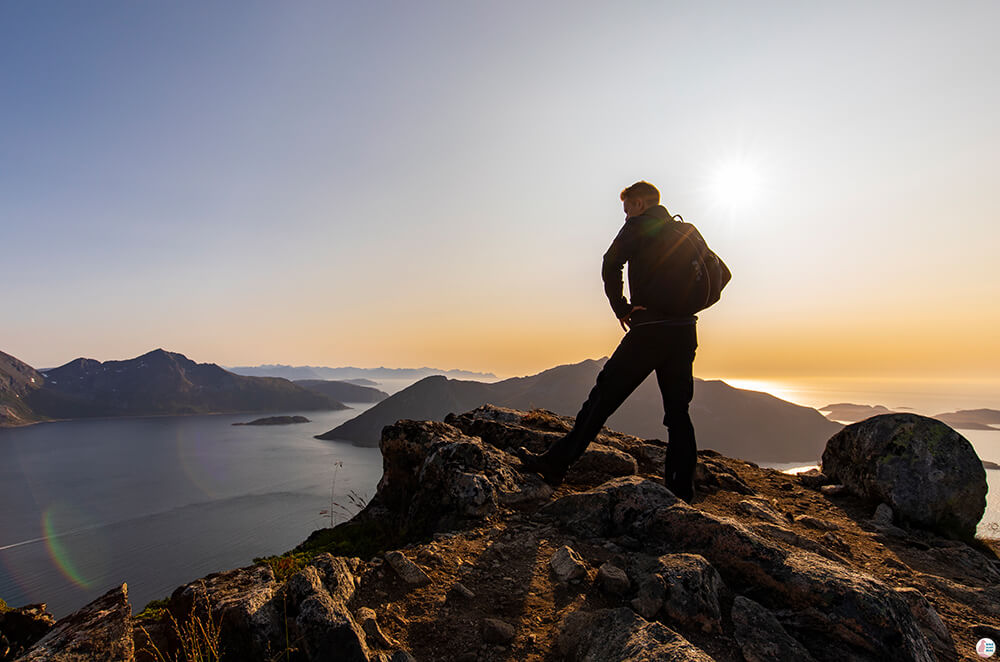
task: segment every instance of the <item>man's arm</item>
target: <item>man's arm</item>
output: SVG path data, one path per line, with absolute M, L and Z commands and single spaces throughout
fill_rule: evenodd
M 624 266 L 634 253 L 636 242 L 638 238 L 633 224 L 626 222 L 603 257 L 602 270 L 602 277 L 606 295 L 615 314 L 624 329 L 634 308 L 623 295 L 623 270 Z

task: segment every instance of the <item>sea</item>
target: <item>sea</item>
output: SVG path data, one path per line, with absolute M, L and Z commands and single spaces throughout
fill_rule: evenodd
M 383 472 L 379 449 L 314 438 L 366 410 L 371 404 L 352 404 L 350 411 L 273 413 L 308 416 L 310 423 L 284 426 L 232 426 L 271 414 L 213 415 L 66 421 L 0 430 L 0 597 L 13 607 L 44 601 L 56 617 L 64 616 L 125 581 L 134 612 L 138 612 L 151 600 L 167 597 L 178 586 L 214 572 L 249 565 L 255 558 L 283 553 L 295 547 L 314 530 L 345 521 L 370 499 Z M 930 392 L 792 388 L 786 383 L 728 381 L 735 386 L 769 391 L 788 400 L 816 408 L 838 402 L 877 404 L 929 414 L 968 408 L 1000 406 L 989 393 L 959 395 Z M 979 536 L 1000 539 L 1000 471 L 988 470 L 988 509 L 979 527 Z M 1000 463 L 1000 430 L 963 431 L 982 459 Z M 393 393 L 410 383 L 401 381 L 379 387 Z M 793 472 L 811 465 L 766 465 Z
M 43 601 L 57 618 L 68 614 L 122 582 L 127 583 L 133 611 L 137 613 L 151 600 L 168 597 L 177 586 L 217 571 L 249 565 L 257 557 L 280 554 L 295 547 L 313 531 L 349 519 L 373 494 L 383 471 L 379 449 L 355 447 L 349 443 L 314 439 L 373 405 L 348 403 L 353 409 L 333 412 L 276 412 L 281 415 L 304 415 L 311 423 L 276 426 L 232 426 L 271 414 L 213 415 L 67 421 L 0 430 L 0 596 L 10 607 Z
M 882 405 L 894 411 L 910 412 L 928 416 L 961 410 L 985 408 L 1000 410 L 1000 381 L 992 379 L 969 380 L 875 379 L 793 379 L 783 380 L 724 380 L 736 387 L 767 392 L 790 402 L 819 409 L 831 404 L 844 403 Z M 1000 470 L 987 469 L 986 473 L 988 488 L 986 511 L 977 528 L 977 537 L 1000 539 Z M 990 430 L 957 430 L 961 435 L 968 439 L 981 459 L 1000 465 L 1000 429 Z M 792 472 L 807 470 L 818 465 L 819 457 L 816 464 L 790 463 L 781 464 L 767 463 L 761 465 Z

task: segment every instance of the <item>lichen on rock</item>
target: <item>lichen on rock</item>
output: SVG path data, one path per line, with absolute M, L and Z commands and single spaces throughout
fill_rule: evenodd
M 982 462 L 969 442 L 952 428 L 937 420 L 913 414 L 886 414 L 873 417 L 846 427 L 830 439 L 823 454 L 823 473 L 861 497 L 888 504 L 902 520 L 960 539 L 972 540 L 986 507 L 987 482 Z

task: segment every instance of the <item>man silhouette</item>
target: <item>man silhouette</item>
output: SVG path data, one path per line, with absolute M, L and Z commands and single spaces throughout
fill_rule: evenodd
M 620 195 L 626 217 L 625 223 L 603 257 L 602 275 L 605 291 L 614 312 L 626 334 L 597 377 L 596 383 L 577 416 L 573 429 L 540 455 L 521 448 L 519 452 L 524 470 L 538 472 L 549 485 L 559 485 L 571 465 L 579 458 L 610 416 L 654 370 L 662 398 L 669 442 L 666 456 L 664 483 L 678 497 L 690 503 L 694 496 L 693 475 L 697 459 L 695 433 L 688 411 L 693 394 L 693 362 L 697 345 L 695 316 L 690 311 L 701 307 L 677 303 L 695 289 L 693 282 L 703 275 L 677 246 L 689 238 L 698 249 L 709 250 L 694 226 L 676 221 L 660 202 L 660 193 L 651 183 L 640 181 L 624 189 Z M 631 302 L 623 296 L 622 269 L 627 262 Z

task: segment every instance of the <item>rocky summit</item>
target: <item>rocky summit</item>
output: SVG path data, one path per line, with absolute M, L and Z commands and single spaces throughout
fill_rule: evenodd
M 535 474 L 523 472 L 512 451 L 520 446 L 539 451 L 568 429 L 573 420 L 539 410 L 525 412 L 488 406 L 438 422 L 403 420 L 385 428 L 381 442 L 385 473 L 371 502 L 347 524 L 315 532 L 295 550 L 248 567 L 215 574 L 178 588 L 168 599 L 131 618 L 117 608 L 120 590 L 102 598 L 108 604 L 61 620 L 44 641 L 46 660 L 76 660 L 91 627 L 97 641 L 113 641 L 124 625 L 132 632 L 134 646 L 104 644 L 109 659 L 338 660 L 374 662 L 531 660 L 628 661 L 678 660 L 761 661 L 921 661 L 974 659 L 977 639 L 993 635 L 1000 642 L 1000 564 L 992 542 L 952 536 L 893 513 L 893 507 L 817 471 L 797 477 L 704 450 L 699 453 L 694 503 L 681 502 L 660 482 L 665 444 L 604 430 L 555 492 Z M 59 641 L 75 642 L 64 656 L 56 647 Z M 24 659 L 41 659 L 29 648 Z

